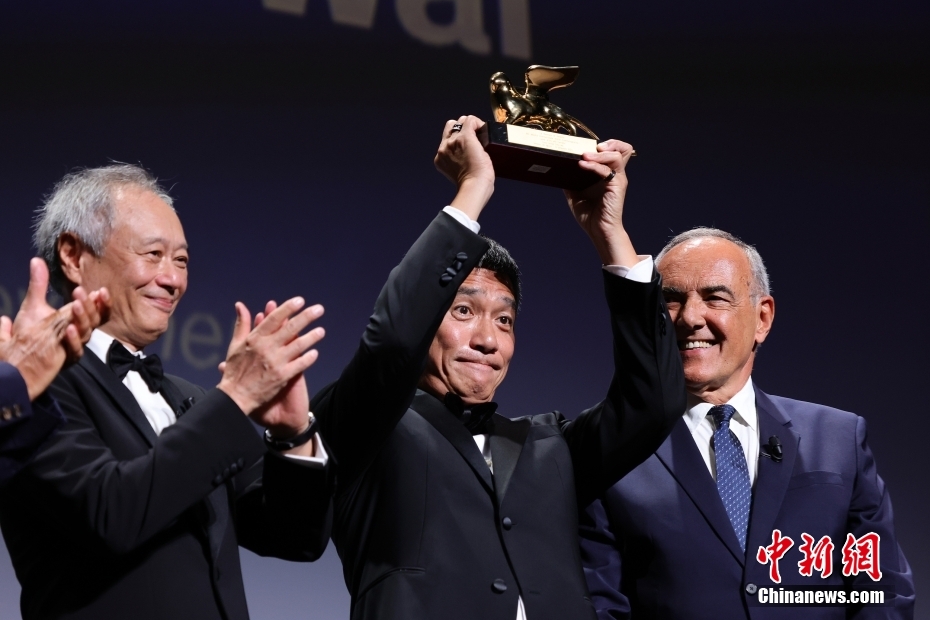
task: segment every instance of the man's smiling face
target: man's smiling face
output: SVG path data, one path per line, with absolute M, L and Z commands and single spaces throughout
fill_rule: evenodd
M 427 364 L 419 386 L 441 398 L 448 392 L 453 392 L 462 398 L 465 403 L 472 404 L 490 401 L 506 374 L 514 351 L 514 322 L 516 311 L 516 302 L 510 288 L 499 279 L 494 271 L 479 268 L 472 271 L 460 287 L 453 303 L 443 320 L 430 347 Z
M 80 255 L 78 271 L 71 276 L 74 283 L 93 289 L 106 286 L 110 292 L 112 303 L 110 320 L 101 326 L 102 330 L 135 349 L 140 349 L 155 341 L 168 327 L 169 320 L 187 287 L 188 246 L 178 217 L 168 205 L 152 192 L 133 186 L 127 186 L 114 190 L 115 222 L 101 257 L 96 256 L 85 246 Z
M 730 241 L 712 237 L 702 237 L 685 242 L 673 248 L 662 259 L 658 268 L 663 278 L 663 290 L 672 321 L 675 326 L 688 391 L 708 402 L 719 404 L 727 402 L 746 382 L 751 374 L 756 346 L 764 340 L 770 330 L 774 316 L 774 301 L 772 297 L 760 295 L 753 299 L 753 278 L 748 257 L 742 249 Z

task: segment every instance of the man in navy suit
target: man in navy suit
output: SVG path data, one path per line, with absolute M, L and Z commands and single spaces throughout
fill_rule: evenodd
M 752 382 L 751 373 L 756 353 L 772 327 L 775 307 L 762 259 L 753 247 L 718 229 L 698 228 L 674 237 L 657 257 L 665 298 L 677 335 L 688 394 L 688 408 L 657 452 L 610 489 L 601 502 L 592 504 L 581 518 L 582 553 L 587 582 L 601 620 L 620 618 L 726 619 L 823 618 L 912 618 L 915 593 L 910 569 L 895 537 L 890 499 L 866 441 L 866 424 L 862 417 L 828 407 L 765 394 Z M 784 605 L 786 594 L 807 586 L 831 588 L 847 597 L 847 602 L 810 606 Z M 851 590 L 882 590 L 883 603 L 852 604 Z M 822 601 L 841 595 L 824 591 Z
M 87 295 L 80 286 L 75 290 L 74 301 L 55 311 L 47 302 L 48 268 L 41 258 L 33 258 L 30 265 L 30 283 L 21 308 L 14 321 L 5 316 L 0 317 L 0 485 L 12 478 L 30 459 L 33 453 L 64 419 L 56 402 L 44 392 L 66 362 L 80 357 L 93 329 L 101 322 L 101 311 L 106 309 L 109 299 L 105 288 Z

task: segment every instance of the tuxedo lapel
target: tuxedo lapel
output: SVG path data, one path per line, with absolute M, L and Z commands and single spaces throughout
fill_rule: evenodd
M 774 523 L 782 504 L 798 452 L 799 437 L 791 428 L 790 417 L 776 406 L 765 393 L 756 388 L 756 404 L 759 422 L 761 446 L 767 444 L 770 437 L 777 436 L 782 447 L 783 457 L 781 463 L 760 454 L 756 480 L 753 490 L 753 500 L 747 540 L 747 553 L 753 554 L 755 548 L 771 544 Z
M 709 472 L 684 419 L 680 418 L 676 423 L 670 435 L 657 451 L 656 455 L 695 504 L 717 536 L 741 565 L 745 563 L 745 557 L 719 495 L 715 482 Z
M 520 456 L 531 424 L 529 420 L 513 421 L 498 414 L 492 417 L 493 424 L 489 438 L 493 469 L 494 485 L 499 507 L 502 503 L 508 486 Z
M 111 369 L 92 352 L 82 356 L 79 362 L 80 367 L 87 371 L 91 376 L 112 399 L 117 404 L 120 411 L 138 430 L 150 447 L 154 446 L 157 436 L 149 421 L 145 416 L 132 393 L 119 379 Z
M 410 407 L 425 419 L 442 434 L 468 463 L 490 493 L 494 489 L 490 470 L 479 450 L 472 435 L 455 415 L 447 409 L 443 403 L 433 396 L 418 389 Z

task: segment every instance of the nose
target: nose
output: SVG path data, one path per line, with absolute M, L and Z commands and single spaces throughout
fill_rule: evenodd
M 180 267 L 171 260 L 164 260 L 161 265 L 155 282 L 173 295 L 179 290 L 183 291 L 187 277 L 187 273 L 186 269 Z
M 677 317 L 672 317 L 677 326 L 686 328 L 690 331 L 695 331 L 701 328 L 705 325 L 704 313 L 706 308 L 704 301 L 697 295 L 689 295 L 682 304 L 678 312 Z
M 493 319 L 489 317 L 483 317 L 475 321 L 469 344 L 472 349 L 480 351 L 486 354 L 492 353 L 498 350 L 497 330 L 493 323 Z

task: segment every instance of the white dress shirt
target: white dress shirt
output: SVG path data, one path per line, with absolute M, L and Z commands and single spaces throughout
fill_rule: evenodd
M 760 446 L 757 412 L 753 385 L 751 379 L 726 403 L 737 409 L 730 423 L 730 430 L 735 434 L 741 445 L 746 458 L 751 486 L 755 483 Z M 714 406 L 688 394 L 688 408 L 684 415 L 685 421 L 712 477 L 716 480 L 715 461 L 712 440 L 716 425 L 709 411 Z
M 122 382 L 131 392 L 157 435 L 177 420 L 175 413 L 160 392 L 152 393 L 138 371 L 130 370 Z M 107 354 L 112 343 L 115 338 L 99 329 L 95 329 L 86 347 L 105 364 L 107 363 Z M 284 455 L 290 458 L 303 461 L 315 467 L 325 467 L 328 460 L 328 455 L 319 438 L 319 434 L 314 434 L 313 439 L 315 450 L 315 456 L 311 457 L 292 455 Z M 129 352 L 142 359 L 146 357 L 143 351 Z
M 648 255 L 639 255 L 640 261 L 632 267 L 627 267 L 616 265 L 604 265 L 603 269 L 615 275 L 639 282 L 648 282 L 652 279 L 653 265 L 653 258 Z M 476 234 L 480 232 L 480 224 L 469 217 L 462 211 L 451 206 L 447 206 L 442 210 Z M 479 450 L 490 468 L 493 476 L 493 463 L 487 434 L 479 434 L 473 436 Z M 518 599 L 518 606 L 516 620 L 527 620 L 521 595 Z

